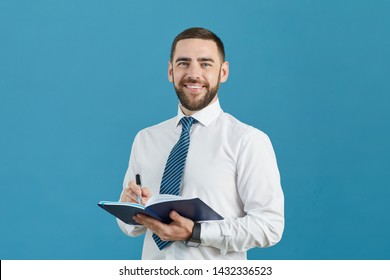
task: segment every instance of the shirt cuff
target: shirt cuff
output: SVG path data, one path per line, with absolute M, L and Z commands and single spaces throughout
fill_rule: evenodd
M 210 246 L 218 248 L 220 248 L 222 244 L 222 232 L 220 226 L 218 222 L 205 222 L 201 223 L 201 246 Z
M 116 218 L 118 224 L 123 233 L 124 233 L 129 236 L 135 237 L 140 235 L 146 232 L 146 228 L 144 226 L 140 225 L 131 225 L 127 224 L 120 220 L 121 219 Z

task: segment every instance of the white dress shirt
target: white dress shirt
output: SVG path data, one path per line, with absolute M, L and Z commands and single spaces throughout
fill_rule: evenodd
M 281 238 L 284 228 L 284 199 L 277 164 L 272 145 L 267 135 L 255 128 L 242 123 L 230 115 L 223 112 L 218 100 L 192 116 L 198 121 L 192 125 L 190 133 L 190 144 L 181 184 L 181 195 L 188 198 L 199 197 L 223 217 L 221 221 L 201 222 L 201 244 L 199 248 L 188 247 L 181 241 L 174 242 L 168 247 L 160 251 L 153 240 L 151 231 L 142 226 L 127 225 L 118 219 L 119 226 L 124 233 L 130 236 L 137 236 L 146 232 L 142 255 L 142 259 L 247 259 L 247 249 L 258 247 L 266 247 L 276 244 Z M 142 179 L 142 185 L 148 187 L 153 194 L 158 194 L 166 161 L 171 150 L 180 137 L 181 129 L 180 119 L 184 116 L 179 106 L 177 117 L 140 131 L 134 141 L 130 157 L 129 166 L 124 179 L 124 187 L 139 173 Z

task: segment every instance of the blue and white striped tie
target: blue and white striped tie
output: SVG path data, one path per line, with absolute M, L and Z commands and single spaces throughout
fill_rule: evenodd
M 172 149 L 168 158 L 163 175 L 161 184 L 160 189 L 160 194 L 166 194 L 179 195 L 180 191 L 180 187 L 182 175 L 184 168 L 189 146 L 190 142 L 190 129 L 194 121 L 193 117 L 183 117 L 181 120 L 182 127 L 182 131 L 179 139 L 175 146 Z M 153 233 L 153 238 L 157 246 L 161 250 L 170 245 L 173 241 L 162 241 L 157 235 Z

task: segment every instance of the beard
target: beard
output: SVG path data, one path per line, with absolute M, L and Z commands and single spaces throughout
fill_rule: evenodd
M 201 110 L 209 105 L 215 97 L 217 95 L 220 83 L 220 75 L 219 73 L 217 84 L 212 88 L 207 81 L 203 82 L 197 79 L 190 78 L 182 79 L 176 87 L 174 80 L 173 81 L 175 91 L 180 102 L 182 106 L 188 110 L 193 111 L 197 111 Z M 200 98 L 195 98 L 189 93 L 185 93 L 183 89 L 185 88 L 185 83 L 201 83 L 206 90 L 206 92 L 201 94 Z

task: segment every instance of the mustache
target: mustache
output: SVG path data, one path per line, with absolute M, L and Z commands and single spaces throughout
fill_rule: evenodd
M 201 84 L 206 87 L 208 87 L 211 85 L 206 81 L 201 81 L 199 78 L 195 79 L 191 77 L 187 78 L 183 78 L 182 80 L 180 80 L 179 84 L 180 86 L 184 86 L 184 84 L 189 83 L 197 83 Z

